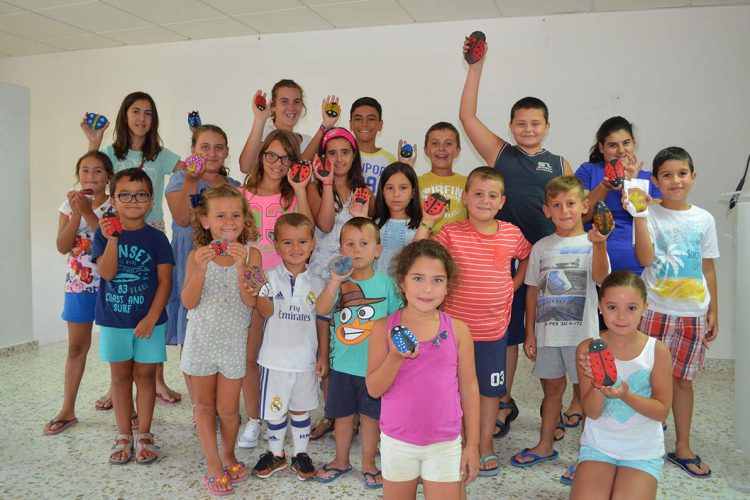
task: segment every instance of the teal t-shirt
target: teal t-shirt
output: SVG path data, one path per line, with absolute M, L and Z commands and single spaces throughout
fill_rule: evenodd
M 170 176 L 173 172 L 174 167 L 181 160 L 178 155 L 166 148 L 163 148 L 154 160 L 145 162 L 143 168 L 151 180 L 153 185 L 153 205 L 146 217 L 146 223 L 150 224 L 155 221 L 159 221 L 162 225 L 164 224 L 163 205 L 165 181 L 165 177 Z M 112 143 L 109 144 L 100 150 L 109 157 L 113 164 L 115 173 L 130 168 L 136 168 L 140 167 L 142 159 L 142 153 L 139 151 L 128 150 L 126 158 L 122 160 L 116 157 Z
M 330 368 L 340 372 L 362 377 L 366 376 L 368 344 L 369 336 L 376 320 L 387 316 L 402 307 L 402 301 L 398 294 L 395 282 L 387 275 L 376 271 L 372 277 L 361 282 L 350 278 L 343 282 L 334 300 L 334 308 L 331 314 L 333 322 L 330 345 Z

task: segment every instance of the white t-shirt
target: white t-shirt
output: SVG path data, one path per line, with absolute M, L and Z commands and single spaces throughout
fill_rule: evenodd
M 597 298 L 596 285 L 592 277 L 592 264 L 593 246 L 586 233 L 571 237 L 562 237 L 555 234 L 544 237 L 533 246 L 530 256 L 525 281 L 525 285 L 537 287 L 537 298 L 535 332 L 537 347 L 552 347 L 575 346 L 587 338 L 598 338 Z
M 274 314 L 265 321 L 263 339 L 258 358 L 258 364 L 266 368 L 280 371 L 295 372 L 315 371 L 318 345 L 316 323 L 316 303 L 319 295 L 325 286 L 324 282 L 307 271 L 299 273 L 294 281 L 292 275 L 282 263 L 267 271 L 270 287 L 269 298 L 273 300 Z
M 665 314 L 689 317 L 703 316 L 707 313 L 710 300 L 710 295 L 702 269 L 702 260 L 719 258 L 719 252 L 714 219 L 710 212 L 693 205 L 687 210 L 669 210 L 657 204 L 649 207 L 648 222 L 649 232 L 654 245 L 654 261 L 642 273 L 648 292 L 649 309 Z
M 295 136 L 302 139 L 300 146 L 300 154 L 302 154 L 311 141 L 312 137 L 306 134 L 299 133 L 297 132 L 293 132 Z M 266 124 L 264 128 L 263 137 L 264 140 L 271 132 L 277 129 L 274 124 L 270 119 Z
M 379 188 L 380 180 L 383 170 L 389 165 L 397 161 L 396 157 L 391 153 L 381 148 L 373 153 L 368 153 L 360 151 L 363 176 L 368 187 L 376 194 Z

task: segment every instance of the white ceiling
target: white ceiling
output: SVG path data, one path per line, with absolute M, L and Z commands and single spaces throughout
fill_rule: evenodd
M 749 0 L 342 0 L 0 0 L 0 57 L 21 56 L 75 50 L 180 41 L 184 40 L 331 29 L 515 16 L 535 16 L 579 12 L 592 12 L 680 7 L 750 4 Z

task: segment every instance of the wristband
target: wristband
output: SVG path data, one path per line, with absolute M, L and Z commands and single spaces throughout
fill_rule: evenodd
M 331 129 L 327 127 L 323 124 L 325 123 L 321 123 L 319 130 L 324 133 Z
M 333 182 L 323 182 L 322 185 L 325 186 L 333 186 Z
M 424 222 L 422 222 L 421 221 L 420 226 L 425 228 L 429 231 L 431 232 L 433 228 L 433 226 L 430 226 Z

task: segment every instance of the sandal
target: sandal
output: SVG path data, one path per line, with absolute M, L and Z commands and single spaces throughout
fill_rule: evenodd
M 204 484 L 209 494 L 216 496 L 224 496 L 234 494 L 234 490 L 231 485 L 231 481 L 229 476 L 226 474 L 218 478 L 214 476 L 204 475 Z M 217 485 L 228 487 L 229 488 L 225 490 L 221 490 L 217 489 Z
M 110 454 L 109 461 L 111 464 L 118 465 L 123 465 L 127 463 L 131 460 L 133 451 L 133 440 L 132 435 L 118 434 L 115 439 L 116 441 L 115 445 L 111 449 L 112 453 Z M 124 451 L 126 454 L 126 458 L 117 459 L 113 458 L 114 455 Z M 118 443 L 118 441 L 128 441 L 125 443 Z
M 135 441 L 136 463 L 142 465 L 150 464 L 156 461 L 159 457 L 159 447 L 153 444 L 154 437 L 152 433 L 144 433 L 135 435 Z M 138 452 L 143 450 L 149 451 L 155 454 L 153 456 L 143 459 L 139 459 L 137 456 Z M 153 443 L 141 443 L 140 440 L 151 440 Z
M 688 466 L 692 464 L 696 466 L 699 470 L 703 470 L 700 468 L 702 462 L 701 457 L 697 455 L 693 458 L 678 458 L 675 452 L 671 452 L 667 454 L 667 460 L 673 463 L 679 467 L 692 477 L 697 478 L 707 478 L 711 476 L 712 472 L 709 468 L 708 472 L 698 473 L 693 472 Z
M 59 434 L 65 430 L 69 427 L 78 423 L 78 419 L 75 417 L 71 419 L 52 419 L 44 426 L 43 431 L 43 435 L 48 436 Z M 57 425 L 61 426 L 53 430 L 52 427 Z
M 575 470 L 577 463 L 571 464 L 566 472 L 560 476 L 560 483 L 565 484 L 563 485 L 571 486 L 576 472 Z
M 493 434 L 493 438 L 501 438 L 506 436 L 510 429 L 510 423 L 518 417 L 519 411 L 512 397 L 509 402 L 501 401 L 499 404 L 499 410 L 504 410 L 509 409 L 512 411 L 506 416 L 505 420 L 496 419 L 496 430 Z
M 580 413 L 570 413 L 572 414 L 562 413 L 565 419 L 564 426 L 567 428 L 577 428 L 583 420 L 584 416 Z M 570 419 L 576 419 L 574 423 L 570 423 Z
M 368 489 L 383 489 L 383 482 L 378 483 L 377 480 L 378 477 L 381 477 L 382 482 L 382 474 L 380 470 L 374 473 L 366 472 L 363 471 L 362 474 L 363 474 L 365 487 Z
M 310 440 L 317 440 L 333 430 L 335 426 L 335 420 L 331 419 L 327 417 L 322 417 L 314 425 L 309 437 Z
M 508 422 L 512 422 L 516 420 L 519 415 L 520 411 L 516 404 L 515 400 L 512 397 L 509 402 L 501 401 L 499 404 L 499 410 L 510 409 L 511 411 L 507 419 Z
M 490 454 L 480 458 L 480 467 L 478 475 L 484 477 L 488 477 L 495 476 L 499 474 L 499 462 L 498 457 L 494 454 Z M 487 469 L 481 469 L 481 466 L 486 464 L 489 460 L 494 460 L 496 463 L 495 467 Z
M 337 479 L 343 475 L 346 474 L 352 470 L 351 464 L 343 469 L 329 466 L 329 464 L 325 464 L 319 470 L 317 476 L 318 481 L 322 483 L 329 483 Z M 327 477 L 321 475 L 321 471 L 324 474 L 330 472 L 328 471 L 335 473 L 331 476 Z
M 155 398 L 169 404 L 175 404 L 181 402 L 181 394 L 173 390 L 168 388 L 165 392 L 156 392 Z
M 566 431 L 566 427 L 563 421 L 562 413 L 558 422 L 556 426 L 555 431 L 562 431 L 562 435 L 554 435 L 553 439 L 556 442 L 560 441 L 565 438 Z
M 113 404 L 110 392 L 107 393 L 95 401 L 95 409 L 99 411 L 105 411 L 113 409 Z
M 224 471 L 225 475 L 228 475 L 232 484 L 242 482 L 248 479 L 249 474 L 244 463 L 241 461 L 231 466 L 225 466 Z

